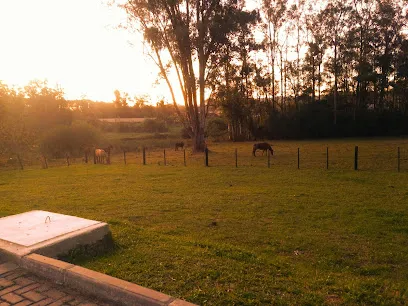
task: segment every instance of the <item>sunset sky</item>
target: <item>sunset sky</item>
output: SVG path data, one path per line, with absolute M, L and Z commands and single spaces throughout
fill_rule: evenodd
M 135 35 L 131 35 L 125 30 L 115 28 L 121 23 L 126 21 L 126 14 L 117 7 L 108 6 L 106 0 L 0 0 L 0 35 L 1 39 L 0 58 L 0 80 L 9 85 L 21 87 L 34 79 L 47 79 L 51 88 L 58 84 L 64 89 L 66 99 L 76 99 L 82 96 L 94 100 L 113 101 L 115 88 L 128 93 L 132 96 L 147 94 L 151 96 L 153 103 L 162 97 L 168 95 L 167 88 L 163 85 L 158 87 L 153 84 L 157 77 L 158 70 L 143 54 L 141 39 Z

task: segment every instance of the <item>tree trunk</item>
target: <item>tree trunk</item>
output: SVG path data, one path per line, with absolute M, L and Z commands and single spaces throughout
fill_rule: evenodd
M 312 103 L 316 102 L 315 101 L 315 89 L 316 85 L 315 74 L 315 58 L 314 53 L 313 51 L 311 55 L 312 57 L 312 88 Z
M 205 143 L 204 133 L 200 133 L 198 130 L 193 137 L 192 139 L 193 143 L 193 151 L 196 152 L 203 152 L 206 146 Z
M 337 42 L 336 40 L 334 47 L 334 79 L 335 77 L 334 84 L 334 125 L 338 124 L 337 123 L 337 91 L 338 86 L 337 81 L 338 83 L 337 76 Z

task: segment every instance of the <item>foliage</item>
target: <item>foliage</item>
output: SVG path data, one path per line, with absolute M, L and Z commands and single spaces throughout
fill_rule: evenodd
M 229 0 L 225 1 L 215 0 L 183 1 L 141 1 L 129 0 L 123 5 L 128 15 L 130 23 L 135 24 L 139 31 L 143 33 L 146 42 L 150 49 L 150 56 L 160 70 L 160 75 L 166 82 L 169 88 L 176 111 L 193 140 L 193 147 L 195 151 L 203 151 L 205 147 L 204 133 L 206 114 L 205 90 L 208 86 L 207 74 L 218 65 L 219 53 L 218 51 L 236 37 L 238 21 L 237 16 L 242 14 L 243 1 Z M 185 115 L 179 110 L 175 96 L 173 83 L 169 76 L 171 69 L 176 73 L 178 86 L 183 95 L 185 110 Z
M 156 132 L 154 133 L 164 132 L 168 131 L 164 122 L 159 120 L 147 119 L 143 121 L 142 126 L 142 131 L 145 132 Z
M 40 150 L 44 155 L 48 155 L 54 158 L 59 158 L 64 157 L 67 153 L 71 156 L 79 156 L 86 151 L 89 153 L 91 148 L 101 142 L 101 136 L 99 131 L 93 127 L 84 123 L 77 123 L 70 126 L 59 126 L 45 134 L 40 143 Z
M 228 126 L 227 121 L 223 119 L 218 117 L 213 117 L 215 118 L 212 118 L 207 121 L 206 130 L 206 137 L 208 137 L 212 140 L 218 141 L 228 136 Z

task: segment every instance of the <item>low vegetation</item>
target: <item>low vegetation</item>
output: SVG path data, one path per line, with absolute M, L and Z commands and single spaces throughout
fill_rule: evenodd
M 23 171 L 0 171 L 0 214 L 4 216 L 35 209 L 43 209 L 108 222 L 113 233 L 115 248 L 95 258 L 72 253 L 70 260 L 77 264 L 200 304 L 216 305 L 305 304 L 369 304 L 400 305 L 408 303 L 408 189 L 407 162 L 403 160 L 401 173 L 396 172 L 396 147 L 400 146 L 405 153 L 406 141 L 402 139 L 384 140 L 352 140 L 347 141 L 307 142 L 275 142 L 271 168 L 267 169 L 266 156 L 251 157 L 251 143 L 210 143 L 210 167 L 204 167 L 202 155 L 187 155 L 187 168 L 182 165 L 183 152 L 172 149 L 168 166 L 158 166 L 161 151 L 150 153 L 147 165 L 143 167 L 139 154 L 129 159 L 127 166 L 114 154 L 110 166 L 77 163 L 68 167 L 52 167 L 46 170 L 36 167 Z M 362 171 L 353 171 L 353 145 L 360 145 Z M 325 146 L 331 148 L 333 159 L 329 171 L 325 169 Z M 297 170 L 296 148 L 301 147 L 301 169 Z M 234 153 L 235 147 L 243 157 L 235 169 Z M 313 157 L 314 163 L 306 163 L 308 156 Z

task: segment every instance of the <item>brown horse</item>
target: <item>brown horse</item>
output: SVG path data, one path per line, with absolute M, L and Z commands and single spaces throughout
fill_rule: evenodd
M 273 154 L 273 150 L 270 144 L 263 142 L 265 143 L 257 143 L 253 145 L 253 155 L 256 156 L 255 154 L 256 150 L 262 150 L 262 155 L 269 150 L 271 153 L 272 156 Z
M 183 149 L 184 147 L 184 142 L 178 142 L 176 143 L 175 144 L 175 151 L 179 150 L 177 149 L 179 148 Z

